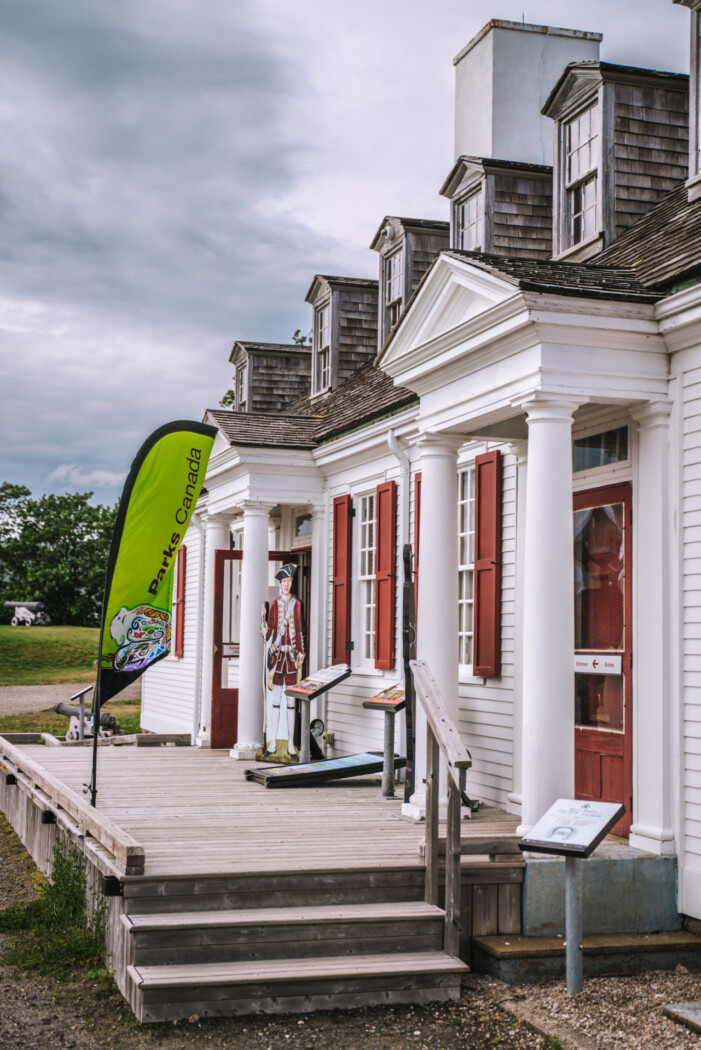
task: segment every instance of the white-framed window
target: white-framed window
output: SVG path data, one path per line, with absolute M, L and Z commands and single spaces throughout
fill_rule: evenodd
M 600 131 L 600 106 L 596 103 L 583 111 L 564 125 L 565 181 L 569 221 L 568 239 L 570 247 L 597 235 L 599 225 L 597 211 L 597 169 L 599 161 Z
M 396 325 L 401 314 L 403 302 L 403 284 L 404 280 L 403 253 L 400 249 L 385 258 L 385 304 L 387 312 L 387 328 L 388 332 Z
M 316 379 L 316 391 L 322 391 L 328 388 L 331 382 L 331 313 L 330 302 L 317 309 L 315 320 L 315 351 L 316 365 L 315 369 Z
M 459 661 L 461 665 L 471 666 L 473 662 L 473 619 L 474 597 L 474 556 L 475 534 L 475 470 L 473 466 L 459 471 L 458 484 L 458 615 Z
M 482 250 L 484 229 L 484 195 L 481 187 L 463 200 L 457 203 L 455 215 L 456 219 L 456 248 L 466 250 L 477 251 Z
M 248 368 L 247 363 L 236 367 L 236 408 L 240 411 L 246 411 L 248 402 L 247 394 L 248 380 Z
M 375 493 L 361 496 L 359 500 L 358 535 L 358 575 L 359 595 L 358 606 L 359 614 L 358 633 L 360 662 L 367 664 L 375 661 L 375 607 L 376 603 L 375 584 L 376 514 Z

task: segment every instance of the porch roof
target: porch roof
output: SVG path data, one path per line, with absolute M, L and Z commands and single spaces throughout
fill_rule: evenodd
M 656 303 L 663 295 L 645 286 L 632 268 L 623 265 L 593 266 L 562 261 L 542 261 L 453 249 L 442 253 L 463 260 L 512 284 L 523 290 L 619 301 L 632 301 L 646 303 Z
M 278 447 L 292 449 L 310 450 L 318 444 L 313 434 L 320 421 L 312 415 L 282 415 L 278 413 L 254 413 L 219 410 L 208 410 L 207 414 L 215 423 L 224 437 L 234 446 Z

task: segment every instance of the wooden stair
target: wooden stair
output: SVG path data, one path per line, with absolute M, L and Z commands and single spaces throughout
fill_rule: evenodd
M 272 906 L 264 906 L 267 877 L 258 878 L 255 893 L 244 876 L 198 880 L 195 885 L 159 884 L 147 895 L 143 879 L 125 884 L 126 911 L 120 919 L 125 937 L 127 997 L 138 1019 L 148 1023 L 192 1016 L 229 1016 L 254 1012 L 281 1013 L 407 1002 L 441 1001 L 459 998 L 461 977 L 469 968 L 443 951 L 444 911 L 419 899 L 406 899 L 411 890 L 400 880 L 369 871 L 345 873 L 306 873 L 269 876 Z M 290 906 L 278 906 L 287 897 Z M 177 908 L 188 902 L 188 910 Z

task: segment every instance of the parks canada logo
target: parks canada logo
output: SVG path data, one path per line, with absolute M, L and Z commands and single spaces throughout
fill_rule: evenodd
M 180 503 L 175 512 L 174 519 L 177 525 L 186 528 L 195 502 L 199 493 L 200 481 L 199 474 L 201 467 L 201 449 L 192 448 L 189 457 L 185 458 L 188 466 L 185 489 Z M 156 596 L 160 583 L 165 577 L 177 552 L 181 537 L 181 532 L 173 532 L 170 538 L 170 543 L 162 550 L 163 560 L 148 587 L 150 595 Z

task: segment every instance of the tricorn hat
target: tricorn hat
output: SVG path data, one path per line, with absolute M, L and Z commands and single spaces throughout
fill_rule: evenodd
M 297 570 L 298 566 L 293 563 L 288 563 L 280 568 L 275 575 L 275 579 L 280 581 L 286 578 L 292 578 Z

